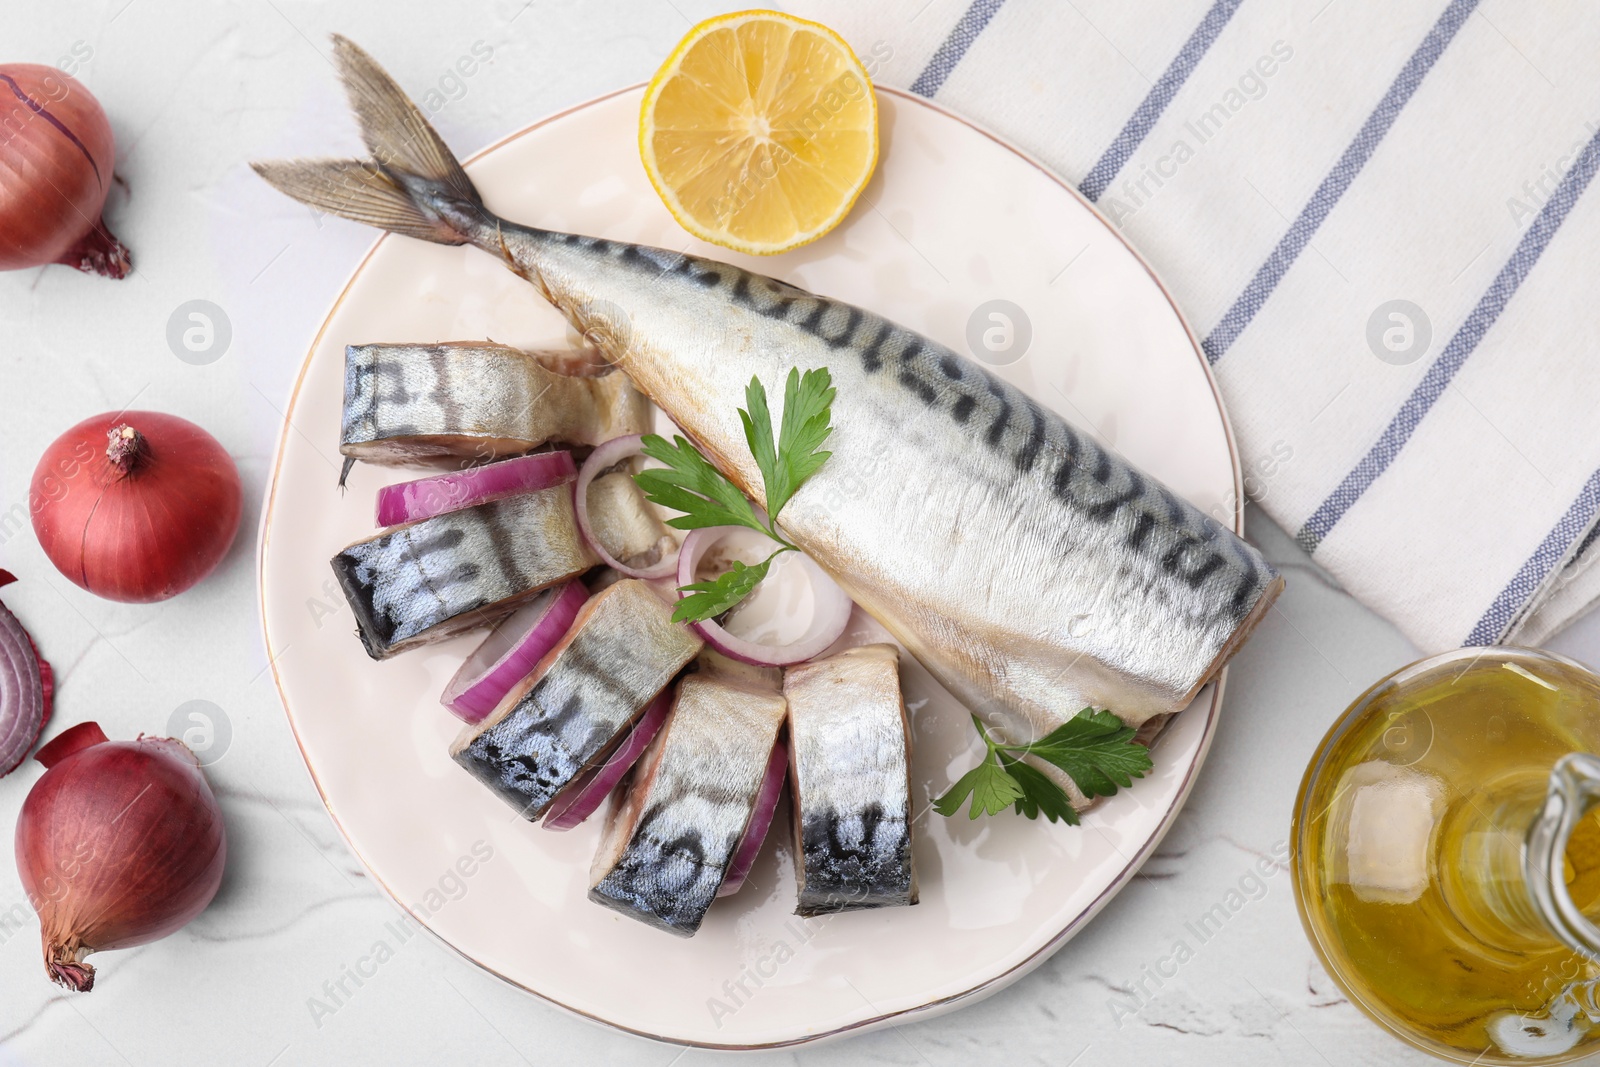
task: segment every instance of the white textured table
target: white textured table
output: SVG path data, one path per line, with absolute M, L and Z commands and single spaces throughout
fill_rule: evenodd
M 113 200 L 112 225 L 134 251 L 138 274 L 118 284 L 55 268 L 0 276 L 0 564 L 24 577 L 4 598 L 29 624 L 58 671 L 58 726 L 96 717 L 112 736 L 168 732 L 169 717 L 188 700 L 209 700 L 227 721 L 228 750 L 210 770 L 230 828 L 227 881 L 213 906 L 178 935 L 146 948 L 99 956 L 101 987 L 70 999 L 43 977 L 35 923 L 10 860 L 0 860 L 0 1063 L 171 1064 L 690 1063 L 712 1057 L 625 1036 L 565 1015 L 485 975 L 424 936 L 409 940 L 331 1014 L 312 1008 L 349 963 L 369 952 L 398 912 L 365 876 L 320 805 L 291 737 L 264 661 L 253 578 L 259 500 L 290 381 L 331 298 L 373 237 L 368 230 L 318 219 L 272 193 L 245 168 L 245 159 L 348 152 L 356 139 L 323 52 L 335 28 L 363 43 L 413 86 L 438 71 L 437 126 L 464 153 L 551 111 L 647 76 L 688 25 L 715 7 L 662 0 L 587 6 L 568 2 L 306 4 L 303 0 L 255 0 L 182 5 L 165 0 L 66 1 L 0 10 L 1 60 L 52 62 L 85 45 L 93 52 L 80 74 L 110 111 L 127 191 Z M 1299 928 L 1286 872 L 1251 884 L 1256 857 L 1283 849 L 1300 772 L 1327 724 L 1365 685 L 1413 657 L 1406 641 L 1327 582 L 1279 530 L 1253 516 L 1248 531 L 1290 578 L 1285 598 L 1232 668 L 1222 728 L 1189 805 L 1146 870 L 1085 932 L 1029 977 L 986 1002 L 937 1019 L 785 1055 L 803 1063 L 1428 1063 L 1366 1022 L 1322 975 Z M 218 575 L 168 604 L 140 607 L 100 602 L 59 578 L 18 518 L 36 456 L 61 429 L 90 414 L 131 405 L 181 413 L 209 427 L 238 460 L 246 487 L 245 529 Z M 166 342 L 169 315 L 197 298 L 222 307 L 233 329 L 228 351 L 206 366 L 178 360 Z M 1185 924 L 1241 888 L 1248 901 L 1204 944 Z M 39 768 L 32 763 L 0 783 L 0 827 L 8 829 Z M 1555 643 L 1571 655 L 1600 661 L 1600 624 L 1590 623 Z M 448 70 L 482 41 L 494 61 L 453 83 Z M 1182 938 L 1193 954 L 1170 978 L 1173 947 Z

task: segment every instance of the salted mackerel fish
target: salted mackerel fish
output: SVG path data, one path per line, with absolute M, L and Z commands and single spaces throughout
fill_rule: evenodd
M 386 464 L 404 464 L 454 457 L 488 460 L 529 451 L 551 441 L 592 447 L 618 436 L 645 432 L 650 422 L 649 404 L 624 375 L 574 377 L 548 369 L 547 362 L 572 370 L 549 356 L 490 342 L 450 342 L 435 344 L 367 344 L 347 346 L 340 451 L 347 459 Z
M 670 715 L 635 767 L 618 803 L 613 804 L 591 871 L 590 899 L 664 931 L 687 937 L 696 933 L 719 891 L 754 810 L 785 715 L 786 701 L 777 689 L 708 670 L 686 676 L 678 684 Z
M 793 801 L 798 911 L 803 916 L 917 903 L 917 888 L 911 843 L 913 818 L 910 797 L 910 732 L 900 686 L 898 650 L 890 644 L 868 644 L 786 670 L 783 689 L 788 705 L 791 797 Z
M 658 562 L 673 548 L 674 542 L 670 533 L 644 495 L 631 473 L 625 470 L 619 470 L 596 477 L 589 485 L 585 496 L 590 528 L 595 539 L 616 559 L 632 566 L 649 566 Z
M 699 652 L 704 644 L 687 626 L 671 621 L 672 608 L 643 581 L 625 578 L 595 594 L 580 610 L 567 634 L 481 723 L 465 727 L 450 748 L 452 758 L 530 821 L 537 821 L 560 792 L 583 772 L 601 763 L 649 705 Z
M 370 657 L 381 660 L 404 650 L 493 623 L 542 590 L 582 573 L 600 562 L 578 530 L 570 485 L 562 484 L 543 490 L 523 493 L 400 526 L 348 546 L 332 558 L 331 566 L 356 619 L 359 637 Z
M 795 369 L 829 368 L 837 387 L 829 461 L 799 489 L 783 511 L 780 527 L 959 699 L 1013 741 L 1036 739 L 1087 706 L 1106 708 L 1134 727 L 1184 708 L 1251 632 L 1281 589 L 1282 580 L 1260 553 L 1192 504 L 1000 378 L 949 348 L 869 311 L 712 259 L 617 241 L 521 226 L 491 214 L 451 152 L 388 75 L 352 42 L 334 37 L 336 63 L 374 161 L 293 161 L 252 164 L 265 179 L 289 196 L 324 211 L 430 242 L 479 247 L 528 281 L 681 427 L 723 472 L 758 500 L 762 480 L 736 413 L 752 374 L 773 390 Z M 1084 802 L 1064 773 L 1041 768 Z M 858 471 L 871 470 L 870 491 L 858 492 Z

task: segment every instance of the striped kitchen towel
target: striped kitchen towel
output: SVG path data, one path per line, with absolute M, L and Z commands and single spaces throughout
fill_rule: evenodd
M 1600 188 L 1589 189 L 1600 159 L 1600 11 L 1588 4 L 1520 4 L 1483 0 L 1093 0 L 793 0 L 792 9 L 840 29 L 884 83 L 907 87 L 987 125 L 1044 161 L 1080 189 L 1156 267 L 1189 319 L 1222 387 L 1239 442 L 1247 493 L 1347 588 L 1429 651 L 1461 644 L 1542 641 L 1600 598 L 1600 548 L 1593 551 L 1600 498 Z

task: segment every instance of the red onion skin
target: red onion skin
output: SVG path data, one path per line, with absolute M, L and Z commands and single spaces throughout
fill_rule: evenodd
M 100 104 L 82 84 L 55 67 L 32 64 L 0 64 L 0 249 L 0 271 L 58 263 L 114 278 L 124 277 L 132 267 L 127 249 L 104 227 L 102 212 L 113 178 L 115 147 L 111 127 Z
M 542 821 L 544 829 L 562 831 L 574 828 L 595 812 L 641 757 L 649 744 L 665 725 L 674 702 L 674 688 L 668 688 L 658 695 L 624 737 L 619 747 L 599 766 L 583 772 L 554 798 Z
M 576 478 L 577 470 L 568 451 L 558 450 L 503 459 L 491 463 L 381 487 L 376 498 L 376 525 L 385 527 L 420 521 L 441 514 L 524 492 L 538 491 Z
M 493 712 L 507 692 L 536 668 L 538 663 L 568 632 L 590 594 L 581 581 L 573 580 L 553 590 L 535 627 L 497 661 L 477 675 L 469 674 L 479 653 L 474 651 L 447 684 L 440 702 L 459 718 L 470 724 L 477 724 Z M 500 623 L 484 642 L 493 641 L 502 628 L 509 626 L 519 613 L 515 612 Z
M 94 967 L 82 961 L 91 952 L 136 946 L 163 938 L 184 926 L 211 902 L 221 883 L 227 852 L 221 810 L 194 756 L 182 742 L 167 737 L 96 743 L 93 731 L 75 734 L 76 748 L 63 754 L 53 742 L 40 752 L 54 761 L 23 801 L 15 836 L 17 863 L 25 891 L 41 919 L 46 971 L 55 982 L 81 993 L 94 987 Z
M 755 863 L 768 832 L 788 771 L 787 739 L 780 735 L 775 742 L 750 820 L 727 866 L 723 884 L 719 888 L 718 897 L 732 895 L 742 887 Z
M 109 741 L 99 724 L 90 720 L 68 728 L 41 747 L 35 754 L 35 759 L 48 770 L 67 757 L 85 748 Z
M 41 546 L 60 572 L 80 587 L 110 600 L 143 603 L 165 600 L 193 586 L 219 565 L 237 533 L 242 509 L 242 487 L 232 458 L 209 433 L 187 420 L 159 412 L 129 411 L 95 416 L 70 428 L 52 443 L 38 462 L 29 492 L 32 523 Z M 108 432 L 120 425 L 133 427 L 144 442 L 125 470 L 108 456 Z

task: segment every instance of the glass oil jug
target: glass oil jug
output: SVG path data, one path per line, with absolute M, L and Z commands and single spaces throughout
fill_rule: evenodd
M 1402 1038 L 1440 1057 L 1472 1064 L 1555 1064 L 1600 1051 L 1600 787 L 1600 678 L 1575 662 L 1538 650 L 1495 647 L 1458 650 L 1421 661 L 1379 682 L 1352 705 L 1324 738 L 1304 776 L 1294 815 L 1291 864 L 1297 904 L 1309 937 L 1327 969 L 1354 1004 Z

